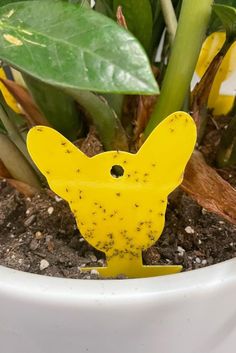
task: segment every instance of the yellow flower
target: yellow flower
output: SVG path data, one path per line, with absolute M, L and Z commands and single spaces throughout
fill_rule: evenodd
M 18 114 L 22 113 L 22 112 L 16 100 L 15 99 L 7 89 L 1 81 L 0 82 L 0 90 L 6 102 L 10 108 Z M 2 79 L 6 79 L 6 76 L 4 71 L 3 68 L 0 68 L 0 78 Z
M 213 109 L 213 115 L 225 115 L 229 113 L 233 106 L 234 102 L 234 95 L 221 95 L 220 90 L 222 83 L 230 77 L 232 73 L 236 70 L 236 41 L 231 46 L 224 58 L 215 77 L 208 101 L 208 108 Z M 202 77 L 215 56 L 220 51 L 225 41 L 227 35 L 223 32 L 216 32 L 207 37 L 203 45 L 196 68 L 198 76 Z
M 124 274 L 129 277 L 144 277 L 160 275 L 181 271 L 181 266 L 142 266 L 142 250 L 147 249 L 157 241 L 161 234 L 164 226 L 167 197 L 182 181 L 185 166 L 192 153 L 196 139 L 196 131 L 195 124 L 190 116 L 183 112 L 177 112 L 171 115 L 158 125 L 136 154 L 118 151 L 109 151 L 89 158 L 60 134 L 51 128 L 40 126 L 31 129 L 28 135 L 27 142 L 29 152 L 35 163 L 46 177 L 52 190 L 69 203 L 71 209 L 75 216 L 79 230 L 85 239 L 98 250 L 103 251 L 106 255 L 107 267 L 97 269 L 104 276 L 115 276 L 119 274 Z

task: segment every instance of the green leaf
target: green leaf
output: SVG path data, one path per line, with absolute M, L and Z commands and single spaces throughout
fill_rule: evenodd
M 49 0 L 52 1 L 63 1 L 76 4 L 81 4 L 81 5 L 86 7 L 90 7 L 88 1 L 86 0 Z M 22 1 L 36 1 L 34 0 L 1 0 L 0 7 L 9 4 Z
M 222 23 L 219 18 L 213 10 L 212 13 L 211 18 L 208 31 L 208 34 L 213 33 L 211 32 L 221 31 L 223 30 L 223 26 Z M 227 5 L 229 6 L 236 7 L 236 0 L 215 0 L 215 4 Z
M 86 8 L 90 8 L 90 4 L 88 0 L 60 0 L 63 1 L 67 1 L 68 3 L 75 4 L 82 6 Z
M 114 19 L 115 17 L 113 11 L 113 0 L 96 0 L 95 6 L 95 10 L 105 15 Z
M 18 69 L 52 85 L 67 88 L 101 92 L 153 94 L 158 93 L 158 88 L 145 53 L 135 38 L 110 19 L 94 11 L 63 2 L 37 1 L 30 2 L 20 2 L 0 8 L 0 58 Z
M 236 0 L 215 0 L 215 3 L 218 4 L 225 5 L 229 6 L 236 7 Z
M 0 4 L 0 8 L 2 6 L 4 6 L 11 3 L 23 1 L 24 0 L 1 0 Z
M 141 43 L 148 53 L 150 49 L 152 37 L 152 29 L 153 23 L 152 10 L 151 5 L 149 0 L 128 0 L 130 1 L 124 0 L 114 0 L 113 5 L 115 14 L 116 13 L 118 6 L 122 6 L 122 11 L 126 20 L 129 31 L 133 33 L 135 36 Z
M 47 84 L 32 77 L 28 75 L 24 74 L 23 77 L 25 82 L 38 106 L 48 121 L 52 126 L 66 137 L 72 141 L 75 141 L 81 133 L 82 125 L 74 100 L 68 95 L 60 89 Z
M 214 12 L 221 22 L 223 26 L 223 27 L 226 31 L 228 38 L 232 38 L 230 39 L 236 38 L 236 8 L 229 6 L 217 4 L 214 4 L 213 6 L 213 10 Z

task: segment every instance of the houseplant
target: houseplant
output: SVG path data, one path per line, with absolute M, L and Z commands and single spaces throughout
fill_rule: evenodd
M 21 351 L 28 352 L 62 352 L 66 351 L 116 352 L 120 351 L 155 352 L 159 349 L 162 352 L 197 352 L 201 351 L 218 352 L 233 352 L 235 332 L 234 325 L 234 316 L 232 312 L 234 301 L 233 291 L 235 286 L 235 260 L 200 270 L 162 278 L 118 281 L 76 281 L 60 279 L 44 278 L 1 268 L 1 343 L 3 348 L 9 352 Z M 16 40 L 12 33 L 4 33 L 7 40 L 21 47 L 20 39 Z M 189 83 L 186 77 L 185 86 L 178 99 L 186 95 L 186 87 Z M 206 1 L 198 1 L 203 4 L 204 11 L 210 12 L 210 3 L 206 7 Z M 13 8 L 8 6 L 7 17 L 11 19 Z M 153 115 L 161 120 L 161 115 L 166 116 L 169 112 L 163 112 Z M 100 129 L 105 142 L 114 144 L 116 140 L 109 141 Z M 205 23 L 202 28 L 202 34 L 199 40 L 199 50 L 201 44 Z M 192 66 L 192 71 L 195 65 L 198 53 L 196 53 Z M 227 301 L 227 306 L 222 306 L 222 297 Z M 188 66 L 188 74 L 191 79 L 192 72 Z M 175 100 L 173 110 L 179 109 Z M 211 315 L 201 315 L 208 310 Z M 188 340 L 183 336 L 186 331 Z M 230 327 L 230 333 L 224 327 Z M 183 1 L 186 6 L 190 1 Z

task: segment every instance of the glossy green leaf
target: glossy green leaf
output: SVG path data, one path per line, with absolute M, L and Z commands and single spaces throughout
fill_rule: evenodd
M 90 5 L 89 0 L 62 0 L 60 1 L 65 1 L 69 3 L 74 4 L 80 5 L 86 8 L 90 8 Z
M 81 4 L 86 7 L 89 7 L 89 3 L 88 0 L 49 0 L 52 1 L 63 1 L 76 4 Z M 0 2 L 0 6 L 5 6 L 5 5 L 17 2 L 24 1 L 36 1 L 34 0 L 1 0 Z
M 3 6 L 7 5 L 8 4 L 22 1 L 24 0 L 1 0 L 0 3 L 0 7 Z
M 128 0 L 130 1 L 124 0 L 114 0 L 113 5 L 115 14 L 116 13 L 118 6 L 122 6 L 122 11 L 126 20 L 129 31 L 133 33 L 135 36 L 141 43 L 148 53 L 151 45 L 152 37 L 152 27 L 153 25 L 152 8 L 149 0 Z
M 227 5 L 228 6 L 236 7 L 236 0 L 215 0 L 215 4 Z
M 113 0 L 96 0 L 95 6 L 95 10 L 109 17 L 114 18 L 115 18 L 113 11 Z
M 138 93 L 149 94 L 158 93 L 158 88 L 152 73 L 148 59 L 142 48 L 134 37 L 110 19 L 94 11 L 63 2 L 37 1 L 30 2 L 20 2 L 0 8 L 0 58 L 18 69 L 55 86 L 74 89 L 90 90 L 100 92 L 129 93 Z
M 24 74 L 23 77 L 35 101 L 42 112 L 52 127 L 53 127 L 61 133 L 66 137 L 72 141 L 76 140 L 80 134 L 82 126 L 82 123 L 79 117 L 79 114 L 76 108 L 76 104 L 72 98 L 60 89 L 56 87 L 47 84 L 32 77 L 28 75 Z
M 211 18 L 209 26 L 208 33 L 209 34 L 213 32 L 219 31 L 223 30 L 223 26 L 222 23 L 219 18 L 213 10 L 212 13 Z M 235 7 L 236 9 L 236 0 L 215 0 L 214 3 L 217 4 L 225 5 Z
M 221 22 L 224 29 L 225 29 L 228 36 L 228 37 L 232 38 L 236 38 L 236 8 L 229 6 L 218 4 L 214 4 L 213 6 L 213 10 L 214 12 Z

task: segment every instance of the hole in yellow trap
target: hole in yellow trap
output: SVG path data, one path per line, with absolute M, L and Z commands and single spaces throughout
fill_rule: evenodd
M 122 166 L 118 165 L 114 165 L 114 167 L 113 165 L 110 171 L 110 175 L 111 173 L 112 177 L 117 178 L 122 177 L 124 174 L 124 170 Z

